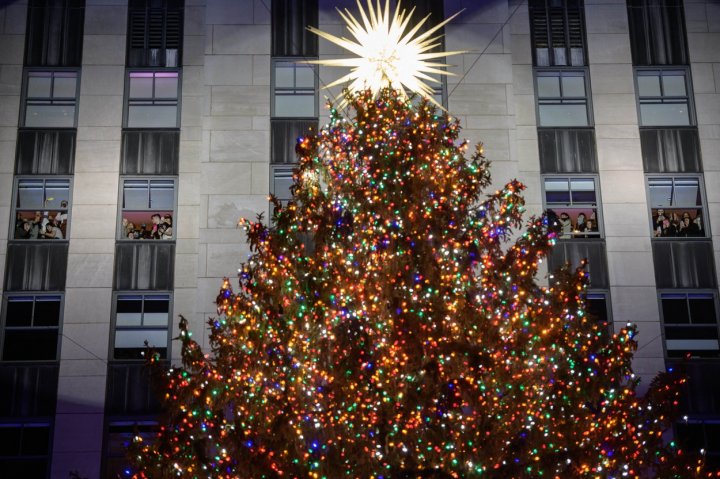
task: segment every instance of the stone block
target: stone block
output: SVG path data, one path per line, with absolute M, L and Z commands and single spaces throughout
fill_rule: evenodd
M 200 35 L 188 35 L 186 34 L 184 38 L 182 58 L 183 67 L 192 66 L 203 65 L 205 52 L 205 37 Z
M 96 5 L 88 4 L 85 9 L 85 20 L 84 35 L 126 35 L 127 29 L 127 15 L 128 17 L 127 7 L 122 5 Z
M 22 75 L 23 69 L 21 65 L 0 65 L 0 96 L 12 95 L 19 96 L 21 92 Z
M 124 89 L 125 70 L 123 66 L 119 65 L 107 66 L 100 66 L 88 65 L 83 67 L 82 71 L 81 90 L 81 95 L 123 95 Z
M 532 68 L 528 65 L 512 65 L 512 84 L 514 88 L 514 92 L 517 94 L 534 94 L 534 78 Z
M 24 35 L 26 33 L 27 15 L 27 5 L 23 2 L 4 2 L 2 7 L 4 11 L 4 24 L 0 22 L 0 25 L 4 25 L 3 33 L 8 34 Z
M 590 34 L 623 34 L 627 35 L 628 29 L 627 6 L 619 4 L 588 4 L 585 9 L 586 31 Z
M 448 81 L 449 97 L 455 106 L 454 107 L 453 114 L 457 115 L 470 114 L 476 115 L 480 114 L 485 115 L 504 115 L 508 113 L 507 99 L 505 85 L 501 84 L 470 85 L 461 83 L 451 88 Z
M 720 33 L 687 33 L 689 48 L 690 60 L 691 64 L 697 62 L 712 62 L 716 63 L 720 62 L 720 49 L 716 46 L 720 45 Z
M 231 86 L 213 86 L 211 92 L 211 115 L 236 115 L 259 116 L 269 116 L 270 112 L 270 91 L 268 86 L 249 86 L 245 87 Z
M 709 32 L 720 32 L 720 3 L 712 1 L 705 2 L 707 18 Z
M 250 25 L 254 22 L 253 13 L 249 8 L 238 8 L 237 0 L 214 0 L 207 3 L 205 10 L 205 20 L 207 24 L 214 24 L 218 25 L 222 24 L 233 25 Z
M 119 141 L 87 140 L 76 142 L 75 164 L 75 173 L 96 173 L 100 172 L 117 174 L 119 171 L 121 145 Z
M 255 163 L 244 162 L 240 163 L 207 163 L 202 165 L 202 175 L 200 191 L 207 194 L 246 194 L 250 192 L 251 188 L 252 167 Z
M 267 55 L 252 55 L 252 84 L 255 85 L 270 86 L 270 72 L 271 66 L 270 57 Z
M 195 239 L 198 237 L 199 221 L 200 220 L 199 215 L 200 207 L 197 205 L 183 205 L 178 207 L 174 229 L 176 238 L 191 239 Z
M 104 378 L 107 372 L 107 364 L 102 361 L 82 360 L 66 360 L 61 361 L 59 373 L 60 377 L 96 377 L 100 376 Z
M 587 33 L 588 53 L 590 64 L 601 63 L 630 63 L 632 62 L 627 33 L 607 34 L 593 34 Z
M 23 65 L 24 45 L 24 35 L 18 34 L 0 34 L 0 43 L 3 47 L 0 50 L 0 64 L 5 65 Z
M 631 65 L 625 64 L 594 64 L 590 66 L 591 91 L 595 94 L 635 94 L 634 73 Z
M 270 153 L 269 136 L 268 132 L 254 131 L 212 131 L 210 143 L 210 160 L 222 162 L 245 162 L 256 161 L 268 158 Z
M 637 125 L 619 124 L 615 125 L 609 124 L 595 124 L 596 140 L 605 139 L 628 139 L 632 138 L 639 139 L 639 131 Z
M 118 201 L 118 177 L 102 173 L 84 173 L 75 175 L 73 193 L 73 208 L 79 205 L 101 205 L 116 206 Z
M 57 395 L 58 393 L 57 414 L 77 414 L 102 413 L 104 409 L 106 378 L 104 374 L 97 376 L 59 376 Z
M 126 35 L 87 35 L 84 36 L 83 49 L 83 65 L 125 65 L 126 49 Z
M 652 254 L 648 253 L 630 252 L 608 252 L 608 261 L 610 284 L 617 287 L 632 286 L 652 286 L 655 284 Z M 634 316 L 642 315 L 642 312 L 637 311 Z
M 642 158 L 640 146 L 640 142 L 636 139 L 597 139 L 597 145 L 598 161 L 600 170 L 632 170 L 636 171 L 642 169 Z
M 59 454 L 66 453 L 70 456 L 76 456 L 74 461 L 66 462 L 62 468 L 57 469 L 57 473 L 53 473 L 51 477 L 67 477 L 68 471 L 75 470 L 82 471 L 83 475 L 87 474 L 88 468 L 78 467 L 79 464 L 89 466 L 96 462 L 99 469 L 103 432 L 103 412 L 97 413 L 58 414 L 55 421 L 55 428 L 53 452 L 53 470 L 56 470 L 56 459 Z M 90 477 L 99 477 L 98 473 Z M 59 396 L 58 403 L 63 400 Z M 66 461 L 61 460 L 59 465 Z
M 208 199 L 208 227 L 213 228 L 236 228 L 239 220 L 243 218 L 255 220 L 258 214 L 262 214 L 267 219 L 269 205 L 265 196 L 261 195 L 238 195 L 211 195 Z
M 10 127 L 14 129 L 18 126 L 19 111 L 20 103 L 20 96 L 0 96 L 0 126 Z
M 200 172 L 200 156 L 201 142 L 195 141 L 181 141 L 180 144 L 179 163 L 179 167 L 181 175 L 185 173 L 196 172 Z
M 235 276 L 242 262 L 245 262 L 250 251 L 248 245 L 230 244 L 214 244 L 212 243 L 207 245 L 207 266 L 206 275 L 210 277 Z
M 708 24 L 706 10 L 706 5 L 703 3 L 698 3 L 686 2 L 684 6 L 684 11 L 686 31 L 694 33 L 699 32 L 708 32 Z
M 115 141 L 119 142 L 121 139 L 121 128 L 113 127 L 78 126 L 77 131 L 77 142 L 78 144 L 83 141 L 91 141 L 95 140 L 104 141 Z M 119 163 L 119 156 L 118 161 Z
M 487 54 L 481 56 L 468 72 L 463 81 L 465 84 L 503 84 L 512 83 L 512 67 L 510 54 Z
M 185 14 L 184 33 L 187 39 L 187 35 L 196 36 L 204 36 L 206 33 L 206 6 L 191 6 L 186 4 L 185 9 Z M 183 57 L 186 55 L 183 51 Z M 214 4 L 216 2 L 209 2 Z M 240 8 L 235 10 L 241 10 Z
M 205 57 L 205 80 L 207 85 L 249 85 L 253 84 L 253 56 L 247 55 L 209 55 Z
M 174 287 L 177 288 L 181 287 L 192 288 L 196 286 L 197 282 L 198 262 L 196 254 L 176 254 L 175 259 L 174 282 Z
M 624 171 L 609 171 L 601 169 L 600 174 L 602 193 L 603 198 L 605 198 L 605 204 L 613 203 L 616 204 L 632 204 L 634 203 L 645 204 L 646 200 L 645 193 L 645 189 L 640 186 L 645 184 L 645 179 L 642 170 Z
M 270 29 L 269 25 L 237 25 L 214 25 L 213 30 L 213 39 L 212 54 L 264 54 L 269 55 L 271 46 Z
M 9 193 L 13 191 L 13 173 L 0 173 L 0 192 L 5 192 L 2 194 L 0 194 L 0 207 L 7 207 L 11 206 L 12 198 L 11 194 Z M 2 228 L 0 225 L 0 231 Z
M 81 360 L 106 362 L 108 355 L 110 328 L 110 314 L 109 310 L 105 323 L 96 321 L 82 323 L 78 322 L 68 323 L 63 325 L 63 335 L 61 349 L 61 355 L 62 361 L 69 360 Z M 93 313 L 84 308 L 77 313 L 86 316 Z M 66 307 L 66 317 L 68 315 Z
M 115 238 L 117 227 L 117 205 L 89 204 L 73 204 L 72 214 L 69 231 L 69 237 L 72 239 L 102 240 L 105 238 Z
M 645 203 L 639 203 L 633 204 L 618 202 L 611 196 L 602 189 L 606 185 L 602 182 L 601 187 L 601 194 L 605 200 L 602 205 L 601 218 L 604 228 L 606 238 L 614 237 L 619 238 L 630 238 L 639 239 L 643 241 L 650 237 L 650 212 Z
M 270 171 L 270 165 L 266 162 L 253 162 L 251 165 L 251 184 L 250 193 L 254 195 L 258 195 L 269 196 Z M 238 189 L 241 193 L 243 190 Z
M 489 23 L 457 23 L 453 22 L 445 27 L 446 37 L 446 51 L 464 51 L 470 54 L 478 55 L 482 52 L 489 53 L 503 53 L 502 40 L 500 33 L 501 25 Z
M 114 254 L 73 254 L 68 256 L 68 264 L 66 288 L 101 287 L 111 288 L 113 283 Z
M 199 203 L 199 196 L 200 184 L 202 180 L 200 173 L 192 173 L 188 172 L 180 175 L 179 179 L 178 194 L 178 206 L 193 205 L 197 206 Z
M 695 94 L 697 120 L 698 124 L 713 124 L 717 125 L 720 124 L 720 94 Z
M 511 44 L 513 65 L 532 65 L 532 51 L 530 45 L 530 35 L 525 35 L 515 34 L 510 36 L 510 40 Z
M 524 94 L 514 94 L 515 103 L 516 123 L 519 126 L 536 126 L 536 109 L 535 96 L 531 94 L 526 95 Z
M 253 0 L 253 16 L 254 24 L 259 25 L 263 24 L 268 26 L 271 22 L 271 12 L 269 6 L 270 4 L 264 0 Z
M 122 125 L 123 109 L 123 95 L 115 96 L 84 96 L 79 103 L 79 109 L 78 126 L 109 126 L 118 128 Z
M 593 108 L 595 125 L 606 125 L 608 124 L 618 126 L 620 123 L 625 124 L 637 124 L 637 108 L 634 94 L 595 94 L 593 97 Z
M 90 323 L 98 323 L 102 325 L 108 325 L 111 313 L 112 290 L 106 288 L 71 288 L 67 289 L 65 296 L 64 305 L 63 325 L 75 324 L 84 325 Z

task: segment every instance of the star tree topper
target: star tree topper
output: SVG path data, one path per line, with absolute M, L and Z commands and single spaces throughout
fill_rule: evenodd
M 325 89 L 348 82 L 350 93 L 370 89 L 375 96 L 384 88 L 391 87 L 398 90 L 403 97 L 407 96 L 406 89 L 429 98 L 432 103 L 442 108 L 433 98 L 433 89 L 428 83 L 441 83 L 428 74 L 445 75 L 455 75 L 443 69 L 449 64 L 429 61 L 466 52 L 462 51 L 440 52 L 430 52 L 439 45 L 443 35 L 432 35 L 458 15 L 460 11 L 416 37 L 417 31 L 429 20 L 429 14 L 408 30 L 414 7 L 408 12 L 401 8 L 400 0 L 391 18 L 389 0 L 385 0 L 384 9 L 379 0 L 373 5 L 373 0 L 367 0 L 367 13 L 360 0 L 356 0 L 362 23 L 346 9 L 344 13 L 338 10 L 354 40 L 336 36 L 313 27 L 308 27 L 311 32 L 357 55 L 357 57 L 336 59 L 315 60 L 304 62 L 336 67 L 351 67 L 351 72 L 326 86 Z M 346 104 L 343 98 L 341 105 Z

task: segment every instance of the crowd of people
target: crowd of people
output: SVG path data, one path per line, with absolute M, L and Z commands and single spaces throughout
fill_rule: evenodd
M 137 240 L 150 239 L 173 240 L 173 224 L 172 215 L 155 213 L 151 215 L 151 220 L 150 225 L 143 223 L 137 226 L 127 218 L 122 218 L 122 231 L 124 238 Z
M 560 238 L 590 238 L 599 236 L 599 229 L 595 210 L 592 211 L 589 217 L 583 212 L 578 212 L 574 219 L 571 217 L 570 213 L 566 211 L 562 211 L 558 214 L 551 210 L 552 214 L 556 216 L 561 227 Z
M 664 209 L 660 208 L 653 211 L 653 228 L 655 237 L 699 237 L 704 235 L 702 224 L 702 215 L 698 210 L 692 218 L 689 211 L 678 211 L 666 213 Z
M 61 201 L 61 211 L 42 211 L 28 212 L 17 212 L 15 226 L 14 239 L 64 239 L 66 236 L 67 224 L 67 201 Z

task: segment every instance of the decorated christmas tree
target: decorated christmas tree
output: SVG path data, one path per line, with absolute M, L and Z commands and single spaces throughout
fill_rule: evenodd
M 458 122 L 426 100 L 406 95 L 405 88 L 427 95 L 426 76 L 443 65 L 427 61 L 449 53 L 427 53 L 434 46 L 433 31 L 414 37 L 405 14 L 372 8 L 359 21 L 345 14 L 356 40 L 379 35 L 395 46 L 403 65 L 375 52 L 372 74 L 362 72 L 371 57 L 334 62 L 354 68 L 344 100 L 348 113 L 332 107 L 329 125 L 298 140 L 293 200 L 284 205 L 274 199 L 270 223 L 243 221 L 253 254 L 242 266 L 237 286 L 226 280 L 217 299 L 218 316 L 209 322 L 211 351 L 202 351 L 181 322 L 182 366 L 157 374 L 164 408 L 159 435 L 147 444 L 138 439 L 131 450 L 138 478 L 324 478 L 701 477 L 699 465 L 662 436 L 673 422 L 682 376 L 665 373 L 655 378 L 644 398 L 635 393 L 638 383 L 631 369 L 636 330 L 630 325 L 612 336 L 607 325 L 586 314 L 584 267 L 556 272 L 546 288 L 538 284 L 538 268 L 557 238 L 558 228 L 548 216 L 524 218 L 522 184 L 514 180 L 489 195 L 490 167 L 480 146 L 468 156 Z M 359 51 L 350 41 L 323 34 L 327 38 Z

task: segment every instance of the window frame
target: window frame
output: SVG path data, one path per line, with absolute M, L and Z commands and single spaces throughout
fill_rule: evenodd
M 65 299 L 64 292 L 25 292 L 21 291 L 15 292 L 7 291 L 2 296 L 2 315 L 0 318 L 0 364 L 36 364 L 40 363 L 45 364 L 58 364 L 60 360 L 61 346 L 63 330 Z M 25 330 L 31 331 L 36 329 L 41 330 L 57 330 L 57 341 L 55 355 L 55 359 L 34 359 L 12 360 L 4 359 L 4 343 L 6 336 L 6 332 L 8 328 L 7 323 L 8 305 L 10 297 L 25 298 L 33 298 L 33 311 L 32 322 L 35 322 L 35 305 L 38 297 L 55 298 L 59 298 L 59 307 L 58 324 L 56 327 L 44 326 L 26 326 L 10 327 L 10 329 Z
M 152 13 L 161 12 L 162 18 L 162 47 L 157 50 L 163 50 L 164 54 L 165 63 L 167 63 L 167 51 L 172 49 L 167 48 L 168 10 L 175 10 L 169 4 L 168 0 L 162 0 L 160 8 L 151 6 L 152 1 L 146 0 L 143 6 L 134 5 L 132 0 L 127 4 L 127 28 L 126 32 L 127 38 L 125 51 L 126 59 L 126 65 L 130 66 L 133 62 L 133 58 L 131 54 L 134 37 L 132 32 L 133 22 L 133 14 L 137 12 L 143 14 L 144 18 L 143 49 L 145 53 L 145 60 L 151 48 L 149 46 L 149 19 Z M 177 10 L 179 13 L 179 43 L 176 55 L 176 66 L 168 67 L 159 65 L 151 68 L 178 68 L 182 67 L 184 39 L 184 32 L 185 8 L 184 1 L 180 1 L 181 6 Z M 143 64 L 140 68 L 147 66 Z
M 314 82 L 313 91 L 314 103 L 313 101 L 314 111 L 314 115 L 288 116 L 276 116 L 276 100 L 278 87 L 276 85 L 276 64 L 281 63 L 296 64 L 304 58 L 302 57 L 271 57 L 270 105 L 270 116 L 271 120 L 275 119 L 290 120 L 317 120 L 319 116 L 319 70 L 318 65 L 307 65 L 313 69 L 313 78 Z M 296 85 L 292 88 L 280 88 L 286 90 L 305 91 L 310 91 L 309 87 L 298 89 Z M 294 96 L 298 93 L 285 95 L 288 96 Z M 312 60 L 317 58 L 308 58 Z M 296 73 L 293 75 L 296 77 Z
M 130 131 L 135 130 L 180 130 L 181 126 L 182 98 L 182 68 L 142 67 L 129 67 L 125 69 L 123 110 L 122 121 L 122 129 Z M 150 100 L 152 106 L 156 106 L 155 102 L 160 101 L 159 105 L 176 106 L 176 121 L 174 126 L 128 126 L 130 105 L 134 101 L 146 102 Z M 174 104 L 166 100 L 157 100 L 154 95 L 155 89 L 155 74 L 165 74 L 174 72 L 177 76 L 177 97 Z M 148 99 L 131 99 L 130 94 L 130 79 L 132 73 L 153 73 L 153 96 Z
M 81 79 L 82 69 L 78 67 L 24 67 L 23 72 L 21 91 L 21 101 L 19 111 L 18 129 L 45 130 L 49 129 L 54 130 L 59 130 L 76 129 L 78 124 Z M 72 104 L 74 107 L 74 114 L 72 126 L 48 126 L 26 125 L 28 101 L 28 87 L 29 79 L 32 73 L 50 73 L 52 78 L 51 83 L 51 96 L 47 97 L 53 106 L 55 101 L 64 102 L 70 101 L 66 99 L 58 100 L 54 100 L 52 96 L 52 92 L 54 88 L 56 73 L 74 73 L 76 80 L 74 101 Z M 42 101 L 41 99 L 46 97 L 32 97 L 37 101 Z
M 704 176 L 702 173 L 654 173 L 650 174 L 645 174 L 645 190 L 648 207 L 648 222 L 650 237 L 652 241 L 706 241 L 712 238 L 712 233 L 708 219 L 708 209 L 707 198 L 705 193 Z M 693 205 L 683 206 L 655 207 L 651 202 L 650 181 L 653 179 L 672 179 L 674 188 L 675 179 L 692 178 L 698 180 L 698 186 L 701 202 L 700 206 Z M 672 236 L 668 237 L 655 236 L 655 232 L 653 216 L 653 209 L 673 210 L 676 209 L 686 209 L 701 210 L 701 218 L 703 235 L 695 237 Z
M 556 129 L 569 128 L 589 128 L 594 127 L 594 117 L 592 103 L 592 94 L 589 67 L 533 67 L 533 81 L 535 96 L 535 107 L 537 123 L 537 128 L 552 128 Z M 541 123 L 541 105 L 577 105 L 584 104 L 586 108 L 587 124 L 556 125 L 546 125 Z M 584 81 L 585 97 L 564 97 L 562 90 L 563 88 L 562 81 L 563 76 L 571 77 L 576 76 L 582 76 Z M 543 76 L 550 77 L 557 77 L 560 90 L 560 97 L 541 97 L 539 91 L 538 78 Z M 583 75 L 570 75 L 575 73 L 580 73 Z M 547 75 L 550 73 L 558 75 Z M 583 104 L 581 99 L 585 99 Z
M 0 423 L 0 428 L 12 428 L 12 427 L 25 429 L 30 428 L 47 428 L 48 432 L 48 448 L 46 454 L 31 454 L 23 455 L 22 453 L 17 455 L 4 455 L 0 450 L 0 462 L 7 460 L 32 460 L 36 461 L 41 460 L 46 462 L 45 467 L 48 475 L 50 473 L 51 467 L 51 462 L 53 454 L 53 441 L 55 429 L 52 417 L 45 420 L 13 421 L 4 421 Z
M 528 8 L 531 47 L 532 53 L 532 61 L 534 66 L 548 67 L 557 66 L 588 66 L 587 38 L 587 30 L 585 14 L 585 6 L 584 1 L 580 0 L 577 8 L 579 16 L 580 26 L 580 39 L 582 43 L 582 65 L 572 65 L 572 52 L 569 15 L 568 0 L 563 0 L 561 6 L 563 13 L 563 35 L 566 45 L 565 47 L 558 47 L 554 46 L 553 41 L 551 10 L 553 8 L 548 0 L 542 0 L 534 2 L 529 2 Z M 548 46 L 546 47 L 548 51 L 548 65 L 538 65 L 537 52 L 538 48 L 535 43 L 536 37 L 536 23 L 534 13 L 541 8 L 543 11 L 543 15 L 545 19 L 543 23 L 546 31 Z M 566 65 L 555 65 L 556 58 L 555 51 L 559 48 L 565 49 Z M 540 3 L 544 5 L 536 5 Z
M 71 214 L 73 202 L 73 175 L 15 175 L 13 182 L 13 195 L 11 205 L 11 214 L 9 228 L 8 241 L 11 242 L 25 243 L 31 241 L 35 244 L 39 242 L 47 242 L 56 243 L 63 242 L 67 243 L 71 234 L 71 229 L 72 219 Z M 43 185 L 48 180 L 68 180 L 68 202 L 66 223 L 66 227 L 62 239 L 49 239 L 45 238 L 29 239 L 15 239 L 15 232 L 16 228 L 15 224 L 18 208 L 17 204 L 19 192 L 19 184 L 24 180 L 39 181 L 43 181 Z M 44 185 L 43 192 L 45 196 L 46 187 Z M 52 211 L 48 209 L 48 214 Z M 55 209 L 54 211 L 59 211 L 59 209 Z M 29 211 L 24 209 L 21 211 Z
M 116 358 L 115 356 L 117 331 L 167 331 L 166 353 L 164 358 L 160 358 L 164 361 L 169 361 L 171 357 L 171 353 L 173 322 L 174 290 L 138 290 L 134 291 L 130 290 L 118 290 L 113 292 L 112 299 L 111 333 L 109 339 L 109 352 L 108 357 L 110 362 L 117 363 L 134 363 L 143 362 L 147 360 L 146 358 Z M 167 297 L 168 303 L 168 320 L 165 328 L 159 327 L 146 327 L 142 325 L 142 317 L 145 313 L 145 297 Z M 122 326 L 118 328 L 117 320 L 118 308 L 118 298 L 123 296 L 141 296 L 142 305 L 141 320 L 141 326 Z M 152 347 L 158 345 L 149 345 Z
M 609 289 L 597 289 L 589 288 L 584 292 L 586 305 L 585 311 L 588 311 L 587 305 L 587 301 L 591 299 L 596 299 L 591 297 L 603 295 L 605 309 L 607 320 L 606 319 L 608 329 L 612 332 L 613 322 L 614 324 L 611 304 L 612 306 L 611 297 L 610 299 L 611 293 Z M 594 317 L 592 321 L 596 321 Z
M 635 66 L 633 69 L 636 105 L 638 120 L 638 125 L 640 129 L 647 128 L 651 129 L 666 128 L 682 128 L 695 127 L 697 123 L 696 113 L 694 103 L 694 93 L 692 85 L 692 78 L 689 66 L 677 65 L 659 65 L 657 66 Z M 643 103 L 642 98 L 657 100 L 646 104 L 681 104 L 676 101 L 663 101 L 667 98 L 670 100 L 685 98 L 688 112 L 688 124 L 644 124 L 641 107 Z M 666 97 L 662 93 L 664 87 L 662 77 L 666 76 L 662 73 L 672 71 L 683 71 L 685 80 L 686 93 L 685 97 Z M 655 76 L 653 75 L 642 75 L 641 72 L 658 72 L 659 83 L 661 92 L 661 96 L 641 97 L 639 85 L 639 76 Z
M 288 198 L 284 198 L 277 196 L 276 185 L 276 179 L 279 173 L 289 174 L 290 179 L 292 183 L 293 172 L 297 167 L 297 163 L 287 163 L 285 164 L 279 163 L 275 164 L 270 164 L 270 184 L 269 186 L 270 194 L 275 196 L 277 199 L 283 203 L 287 203 L 288 201 L 292 200 L 292 195 Z
M 717 342 L 718 344 L 716 356 L 689 356 L 692 360 L 705 361 L 720 358 L 720 300 L 716 289 L 690 289 L 686 288 L 668 289 L 661 288 L 657 290 L 657 295 L 659 310 L 659 315 L 663 345 L 663 349 L 664 357 L 668 360 L 675 360 L 688 357 L 686 353 L 681 353 L 681 356 L 669 356 L 668 351 L 666 328 L 675 326 L 679 328 L 684 328 L 696 326 L 700 329 L 704 326 L 708 330 L 712 323 L 693 323 L 690 313 L 690 305 L 688 296 L 692 294 L 704 294 L 712 296 L 715 310 L 715 321 L 714 325 L 717 333 Z M 685 295 L 688 312 L 689 323 L 670 323 L 666 324 L 664 316 L 663 305 L 663 295 Z
M 571 240 L 605 240 L 604 221 L 602 207 L 603 202 L 600 192 L 601 188 L 599 175 L 595 173 L 590 174 L 586 173 L 580 173 L 578 174 L 540 174 L 542 202 L 544 211 L 556 211 L 557 206 L 553 204 L 548 204 L 547 198 L 546 183 L 546 179 L 554 179 L 567 180 L 568 184 L 568 193 L 570 196 L 570 203 L 565 206 L 566 209 L 579 209 L 579 206 L 573 206 L 571 181 L 575 179 L 584 180 L 592 179 L 594 183 L 594 188 L 596 202 L 594 206 L 583 207 L 583 209 L 594 209 L 596 214 L 597 230 L 597 234 L 592 236 L 582 237 L 580 232 L 577 236 L 565 237 L 559 236 L 558 240 L 566 241 Z M 560 214 L 558 212 L 558 219 Z
M 133 242 L 143 240 L 142 238 L 132 239 L 128 239 L 127 236 L 121 237 L 123 214 L 126 210 L 124 206 L 125 181 L 147 181 L 148 188 L 147 189 L 148 199 L 150 199 L 150 185 L 152 181 L 173 181 L 173 195 L 172 224 L 173 232 L 172 239 L 151 239 L 152 242 L 175 243 L 177 236 L 177 223 L 178 197 L 178 191 L 179 177 L 171 175 L 121 175 L 119 178 L 118 212 L 116 224 L 116 233 L 115 240 L 118 242 Z M 149 204 L 147 209 L 129 209 L 130 212 L 146 212 L 151 215 L 153 211 L 157 211 L 157 209 L 150 208 Z

